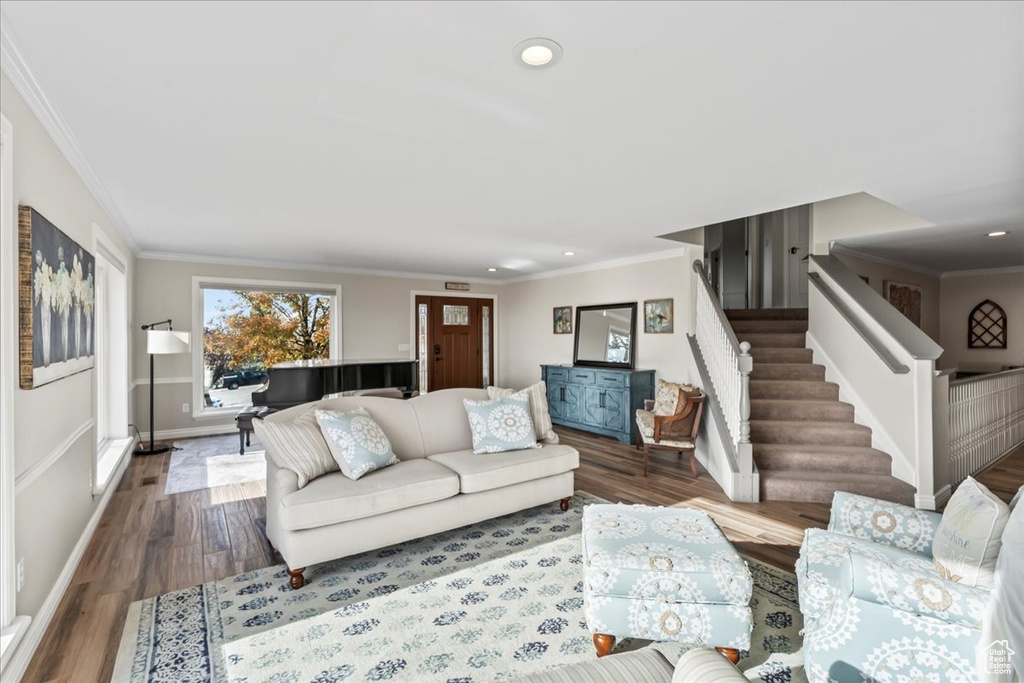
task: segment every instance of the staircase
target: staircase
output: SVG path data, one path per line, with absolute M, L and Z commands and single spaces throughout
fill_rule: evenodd
M 750 377 L 750 437 L 754 459 L 760 475 L 761 500 L 803 501 L 829 503 L 837 489 L 911 505 L 914 501 L 915 488 L 891 476 L 891 456 L 871 447 L 872 430 L 854 422 L 854 406 L 839 401 L 839 386 L 825 380 L 825 367 L 812 363 L 812 351 L 806 347 L 805 337 L 808 327 L 808 309 L 730 309 L 725 312 L 738 340 L 750 342 L 753 367 Z

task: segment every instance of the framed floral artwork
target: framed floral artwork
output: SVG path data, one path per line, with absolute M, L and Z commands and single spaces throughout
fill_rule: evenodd
M 95 363 L 95 257 L 31 207 L 19 206 L 19 296 L 20 388 L 31 389 L 92 368 Z
M 554 334 L 572 334 L 572 306 L 566 306 L 564 307 L 555 307 L 553 310 L 553 330 Z
M 648 300 L 644 301 L 644 329 L 645 333 L 674 333 L 673 298 L 666 299 Z

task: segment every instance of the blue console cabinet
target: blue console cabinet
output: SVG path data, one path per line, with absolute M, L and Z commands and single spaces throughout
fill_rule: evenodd
M 581 366 L 541 365 L 541 375 L 546 384 L 549 410 L 553 423 L 616 438 L 623 443 L 633 443 L 635 438 L 635 410 L 643 408 L 645 399 L 653 399 L 655 370 L 608 369 Z

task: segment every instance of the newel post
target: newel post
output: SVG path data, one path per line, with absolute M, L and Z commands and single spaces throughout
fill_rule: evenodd
M 750 348 L 750 343 L 745 341 L 740 343 L 739 369 L 741 377 L 740 430 L 739 443 L 744 444 L 750 443 L 750 415 L 751 409 L 749 391 L 749 376 L 752 370 L 753 359 L 749 352 Z

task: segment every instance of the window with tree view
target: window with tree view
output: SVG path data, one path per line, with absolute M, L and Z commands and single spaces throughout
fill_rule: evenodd
M 205 409 L 240 407 L 251 405 L 251 395 L 266 382 L 268 368 L 280 362 L 330 357 L 331 295 L 318 293 L 282 292 L 234 289 L 219 289 L 203 287 L 203 375 Z

